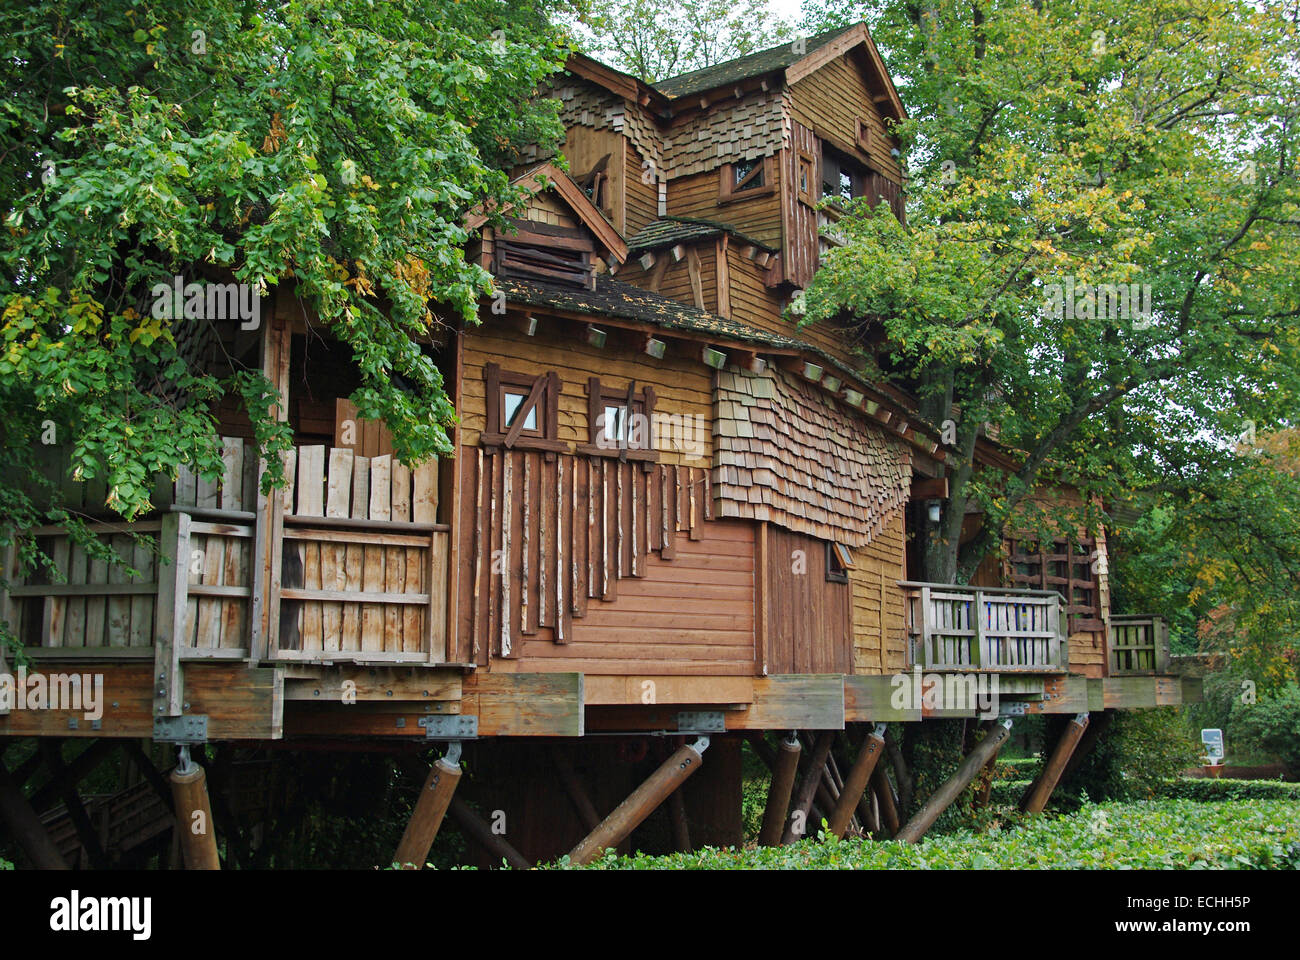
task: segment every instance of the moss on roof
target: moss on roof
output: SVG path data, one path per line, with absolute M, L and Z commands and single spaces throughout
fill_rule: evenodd
M 674 98 L 696 94 L 727 84 L 737 82 L 787 68 L 856 25 L 851 25 L 822 33 L 806 39 L 802 52 L 796 52 L 793 41 L 787 41 L 780 45 L 742 57 L 659 81 L 652 86 L 667 96 Z
M 711 238 L 725 233 L 745 243 L 769 252 L 776 252 L 776 248 L 747 236 L 731 225 L 703 219 L 671 217 L 654 221 L 641 230 L 628 241 L 629 253 L 686 242 Z

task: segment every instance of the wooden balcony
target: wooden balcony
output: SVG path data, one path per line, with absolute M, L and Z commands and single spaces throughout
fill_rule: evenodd
M 1168 623 L 1161 617 L 1146 615 L 1118 616 L 1112 615 L 1109 622 L 1108 643 L 1108 674 L 1113 677 L 1124 676 L 1163 675 L 1170 672 Z
M 33 532 L 57 569 L 19 577 L 12 551 L 4 569 L 10 585 L 3 612 L 30 655 L 45 659 L 153 659 L 162 646 L 177 660 L 227 659 L 439 663 L 446 660 L 446 581 L 449 529 L 433 521 L 437 499 L 437 462 L 410 470 L 390 456 L 360 457 L 350 449 L 302 446 L 286 460 L 291 487 L 268 498 L 259 495 L 257 457 L 239 438 L 223 438 L 223 477 L 209 481 L 183 469 L 176 481 L 158 485 L 155 514 L 134 523 L 101 521 L 89 524 L 97 542 L 89 547 L 75 544 L 63 527 L 44 527 Z M 109 551 L 125 562 L 110 563 Z
M 1060 609 L 1060 596 L 1054 591 L 1015 590 L 910 582 L 901 582 L 904 594 L 911 663 L 926 670 L 967 672 L 1032 673 L 1060 673 L 1068 670 L 1068 646 Z

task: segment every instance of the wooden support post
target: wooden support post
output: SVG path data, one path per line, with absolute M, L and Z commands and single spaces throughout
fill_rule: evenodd
M 674 790 L 668 799 L 670 819 L 676 850 L 680 852 L 690 852 L 692 848 L 685 806 L 681 790 Z
M 183 755 L 182 763 L 169 774 L 177 829 L 180 838 L 185 868 L 189 870 L 221 870 L 205 772 L 201 766 L 189 762 L 187 750 Z
M 43 826 L 40 819 L 3 763 L 0 763 L 0 819 L 36 868 L 47 870 L 66 870 L 70 867 L 64 860 Z
M 1100 738 L 1110 727 L 1114 720 L 1116 710 L 1103 710 L 1097 714 L 1090 714 L 1090 721 L 1088 727 L 1065 768 L 1058 783 L 1067 782 L 1095 747 Z
M 561 746 L 553 747 L 553 760 L 562 783 L 585 829 L 589 831 L 594 830 L 600 822 L 600 818 L 588 794 L 580 780 L 569 756 Z
M 854 811 L 865 791 L 871 776 L 884 750 L 884 725 L 880 724 L 866 737 L 846 778 L 838 800 L 829 820 L 830 830 L 838 837 L 844 836 Z
M 773 774 L 765 808 L 763 821 L 758 840 L 759 846 L 776 846 L 781 842 L 802 747 L 793 735 L 781 743 L 773 763 Z
M 393 858 L 403 869 L 422 869 L 462 775 L 459 763 L 460 743 L 454 740 L 446 755 L 435 762 L 431 768 Z
M 515 869 L 530 869 L 532 864 L 509 843 L 504 837 L 493 832 L 492 827 L 485 821 L 459 797 L 452 796 L 450 800 L 449 811 L 464 832 L 487 851 L 500 859 L 504 859 L 509 866 Z
M 85 855 L 92 868 L 98 870 L 107 869 L 109 864 L 99 836 L 94 827 L 81 800 L 76 781 L 63 775 L 67 768 L 62 757 L 62 741 L 46 738 L 40 741 L 40 751 L 43 755 L 52 780 L 64 780 L 60 792 L 69 817 L 73 824 Z
M 1030 786 L 1021 802 L 1021 809 L 1028 813 L 1042 813 L 1071 756 L 1074 752 L 1089 724 L 1088 713 L 1079 713 L 1066 726 L 1053 750 L 1051 757 L 1041 773 Z
M 900 819 L 892 785 L 888 779 L 888 775 L 885 767 L 877 765 L 872 775 L 872 783 L 880 813 L 880 827 L 891 837 L 897 834 L 900 828 Z
M 972 803 L 973 809 L 982 809 L 988 806 L 991 796 L 991 790 L 996 772 L 998 753 L 994 753 L 982 769 L 979 775 L 975 790 L 975 795 Z
M 938 818 L 971 782 L 980 770 L 1008 737 L 1012 721 L 1006 718 L 988 733 L 985 737 L 962 762 L 955 773 L 943 783 L 899 832 L 894 839 L 914 844 L 918 842 Z
M 815 744 L 791 812 L 790 820 L 785 829 L 782 840 L 783 844 L 792 843 L 807 833 L 807 820 L 819 785 L 822 779 L 822 773 L 834 736 L 833 731 L 824 731 L 819 736 Z M 801 828 L 799 832 L 794 831 L 797 825 Z
M 579 865 L 590 863 L 607 848 L 617 846 L 682 783 L 699 769 L 702 763 L 702 755 L 708 744 L 708 738 L 701 737 L 692 745 L 683 745 L 569 853 L 570 862 Z

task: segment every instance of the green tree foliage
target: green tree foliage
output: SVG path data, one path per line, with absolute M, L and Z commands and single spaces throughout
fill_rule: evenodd
M 518 144 L 554 142 L 561 132 L 553 103 L 524 96 L 565 60 L 568 44 L 550 24 L 552 0 L 446 2 L 345 0 L 174 0 L 11 4 L 0 13 L 4 98 L 0 102 L 0 252 L 0 509 L 15 528 L 65 519 L 55 490 L 40 490 L 33 451 L 50 442 L 71 445 L 74 477 L 105 482 L 106 507 L 130 518 L 148 508 L 153 476 L 189 462 L 211 476 L 220 468 L 211 401 L 224 391 L 239 396 L 267 455 L 288 445 L 287 429 L 268 418 L 274 390 L 259 369 L 239 369 L 223 383 L 193 365 L 182 347 L 200 320 L 156 317 L 154 285 L 225 274 L 265 295 L 296 296 L 313 322 L 350 347 L 362 384 L 353 395 L 360 416 L 387 420 L 399 455 L 410 462 L 451 450 L 445 429 L 455 418 L 439 372 L 416 340 L 438 323 L 475 317 L 477 298 L 491 287 L 487 273 L 463 259 L 465 213 L 486 202 L 498 206 L 514 197 L 506 172 Z
M 1208 2 L 1204 0 L 999 2 L 884 0 L 807 5 L 806 32 L 866 16 L 911 114 L 899 127 L 909 162 L 908 225 L 862 203 L 838 225 L 848 242 L 831 253 L 806 294 L 805 323 L 848 314 L 862 331 L 881 336 L 880 372 L 918 391 L 927 419 L 956 428 L 950 495 L 939 524 L 920 529 L 927 578 L 949 582 L 968 579 L 1037 483 L 1059 480 L 1079 487 L 1087 503 L 1131 497 L 1135 488 L 1180 512 L 1170 534 L 1184 555 L 1175 572 L 1194 589 L 1206 551 L 1218 567 L 1207 606 L 1258 597 L 1243 626 L 1261 637 L 1295 636 L 1295 545 L 1300 542 L 1300 485 L 1255 438 L 1294 426 L 1300 382 L 1300 262 L 1297 160 L 1300 102 L 1295 3 Z M 973 457 L 977 435 L 990 424 L 1021 465 L 1009 473 L 981 466 Z M 987 517 L 982 534 L 960 547 L 960 527 L 970 505 Z M 1103 307 L 1095 294 L 1102 284 L 1116 289 Z M 1071 520 L 1102 520 L 1093 505 Z
M 645 81 L 651 82 L 709 66 L 771 46 L 793 34 L 793 27 L 770 12 L 766 0 L 682 0 L 668 3 L 652 3 L 647 0 L 592 0 L 574 20 L 575 31 L 584 49 L 592 55 Z
M 1157 708 L 1145 710 L 1117 712 L 1111 725 L 1067 781 L 1061 781 L 1053 795 L 1053 805 L 1073 808 L 1084 796 L 1091 801 L 1134 798 L 1147 799 L 1159 795 L 1163 782 L 1199 763 L 1199 745 L 1190 735 L 1178 709 Z M 1060 717 L 1049 728 L 1049 748 L 1068 719 Z

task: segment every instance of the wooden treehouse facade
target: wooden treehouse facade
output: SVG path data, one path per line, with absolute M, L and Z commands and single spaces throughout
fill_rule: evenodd
M 62 576 L 23 574 L 8 556 L 3 613 L 37 672 L 104 676 L 103 716 L 87 722 L 79 710 L 11 710 L 0 716 L 0 735 L 205 741 L 452 742 L 431 773 L 397 859 L 421 863 L 448 808 L 477 836 L 473 813 L 455 800 L 462 747 L 471 767 L 508 756 L 514 785 L 482 778 L 479 794 L 509 801 L 558 768 L 560 801 L 529 799 L 533 826 L 512 846 L 489 832 L 483 842 L 515 863 L 571 851 L 580 860 L 621 843 L 667 797 L 677 820 L 713 842 L 738 842 L 739 738 L 791 732 L 778 750 L 762 747 L 775 772 L 764 839 L 781 838 L 789 810 L 820 811 L 837 827 L 888 820 L 894 801 L 877 731 L 851 741 L 858 760 L 836 769 L 829 745 L 836 733 L 937 717 L 986 717 L 978 704 L 903 697 L 916 674 L 997 677 L 1001 715 L 1066 714 L 1178 703 L 1195 689 L 1168 671 L 1167 637 L 1158 619 L 1111 616 L 1101 532 L 1045 543 L 1008 539 L 1005 561 L 971 586 L 928 584 L 909 577 L 909 520 L 945 481 L 947 450 L 905 393 L 867 378 L 847 337 L 831 327 L 795 328 L 786 311 L 834 240 L 836 202 L 864 196 L 903 215 L 902 167 L 889 126 L 904 110 L 863 25 L 649 86 L 578 55 L 546 94 L 561 101 L 568 170 L 538 154 L 514 172 L 530 198 L 498 220 L 475 216 L 469 255 L 495 274 L 497 295 L 483 300 L 478 320 L 428 341 L 458 410 L 454 457 L 414 465 L 398 461 L 383 425 L 356 418 L 347 356 L 291 295 L 274 295 L 256 333 L 230 333 L 223 348 L 260 366 L 280 388 L 279 414 L 295 431 L 286 487 L 262 494 L 258 453 L 245 420 L 222 407 L 222 473 L 159 479 L 152 514 L 130 524 L 101 516 L 91 529 L 125 564 L 110 564 L 54 526 L 31 531 Z M 643 784 L 635 766 L 603 767 L 620 735 L 676 747 Z M 64 479 L 65 491 L 86 514 L 103 513 L 104 490 Z M 805 784 L 792 788 L 800 747 L 793 731 L 808 735 Z M 981 747 L 994 752 L 1006 729 L 995 724 Z

